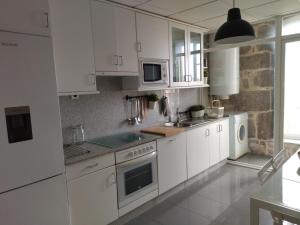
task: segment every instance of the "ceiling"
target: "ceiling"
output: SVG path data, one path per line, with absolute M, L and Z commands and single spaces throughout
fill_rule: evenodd
M 232 8 L 232 0 L 106 0 L 119 3 L 135 8 L 150 12 L 196 25 L 207 28 L 210 30 L 215 30 L 226 21 L 228 9 Z M 295 12 L 300 11 L 300 0 L 236 0 L 236 7 L 240 7 L 242 14 L 242 18 L 250 22 L 253 22 L 279 15 L 283 15 Z

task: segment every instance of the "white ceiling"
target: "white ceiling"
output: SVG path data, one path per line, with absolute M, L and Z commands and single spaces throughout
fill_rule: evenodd
M 216 29 L 226 21 L 227 13 L 228 9 L 232 8 L 232 0 L 106 0 L 123 4 L 132 7 L 175 19 L 207 28 L 211 30 Z M 252 22 L 280 15 L 288 14 L 294 12 L 300 11 L 300 0 L 236 0 L 236 6 L 241 9 L 243 19 Z

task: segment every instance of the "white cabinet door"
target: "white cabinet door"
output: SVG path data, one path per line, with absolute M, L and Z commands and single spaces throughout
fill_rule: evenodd
M 187 178 L 186 155 L 186 134 L 185 132 L 178 135 L 166 138 L 160 139 L 157 141 L 158 161 L 158 167 L 159 189 L 159 194 L 161 194 L 181 183 L 185 181 Z
M 0 211 L 1 225 L 68 225 L 69 223 L 67 192 L 65 176 L 61 175 L 56 177 L 39 182 L 11 191 L 0 194 Z
M 163 19 L 139 13 L 136 13 L 137 38 L 138 57 L 142 58 L 165 59 L 169 59 L 169 46 L 168 25 L 168 21 Z
M 93 33 L 94 45 L 95 59 L 96 71 L 102 71 L 106 72 L 113 71 L 118 71 L 118 61 L 117 44 L 116 46 L 117 40 L 117 32 L 115 28 L 116 21 L 115 11 L 113 6 L 105 3 L 95 1 L 91 0 L 92 21 Z
M 210 125 L 209 126 L 209 143 L 210 161 L 210 166 L 212 166 L 220 162 L 220 147 L 219 123 L 214 123 Z
M 209 156 L 210 158 L 209 149 L 209 129 L 207 126 L 203 126 L 186 132 L 187 138 L 187 169 L 188 179 L 192 177 L 209 168 Z
M 135 17 L 134 12 L 126 9 L 111 5 L 102 2 L 92 1 L 92 22 L 94 41 L 95 61 L 97 74 L 102 75 L 138 75 L 138 65 L 136 45 L 136 36 Z
M 220 159 L 221 161 L 228 158 L 229 156 L 229 121 L 228 119 L 220 122 Z
M 90 4 L 89 0 L 49 0 L 51 19 L 51 27 L 53 42 L 55 67 L 57 79 L 58 91 L 61 95 L 72 93 L 84 94 L 85 93 L 96 92 L 95 68 L 94 59 L 92 36 L 90 13 Z
M 1 0 L 0 5 L 0 30 L 3 30 L 16 32 L 33 34 L 44 35 L 49 35 L 48 6 L 48 1 L 46 0 Z
M 68 182 L 68 189 L 70 209 L 71 225 L 105 225 L 113 221 L 118 218 L 117 197 L 117 192 L 115 180 L 115 166 L 91 173 L 77 179 L 72 180 Z

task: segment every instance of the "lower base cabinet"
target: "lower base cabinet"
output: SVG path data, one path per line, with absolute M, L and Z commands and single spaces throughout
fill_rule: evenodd
M 115 179 L 115 165 L 83 176 L 68 182 L 69 207 L 71 220 L 71 225 L 106 225 L 118 218 L 117 195 L 117 189 Z
M 187 175 L 186 152 L 186 132 L 181 133 L 181 134 L 174 136 L 157 140 L 158 162 L 158 169 L 159 191 L 159 195 L 169 190 L 179 184 L 187 180 Z
M 209 147 L 209 128 L 205 126 L 203 127 L 197 128 L 186 132 L 187 138 L 187 169 L 188 179 L 196 175 L 209 168 L 209 160 L 210 156 Z

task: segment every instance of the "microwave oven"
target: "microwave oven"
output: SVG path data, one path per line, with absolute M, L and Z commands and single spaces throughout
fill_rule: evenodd
M 140 84 L 142 86 L 153 86 L 151 85 L 158 86 L 168 86 L 169 82 L 169 68 L 168 60 L 152 59 L 141 59 L 140 58 L 139 63 Z

